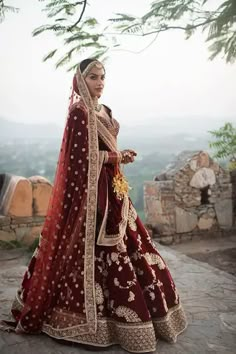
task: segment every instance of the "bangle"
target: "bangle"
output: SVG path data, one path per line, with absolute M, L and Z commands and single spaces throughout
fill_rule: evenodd
M 118 163 L 121 163 L 123 159 L 122 151 L 121 153 L 119 150 L 118 155 Z

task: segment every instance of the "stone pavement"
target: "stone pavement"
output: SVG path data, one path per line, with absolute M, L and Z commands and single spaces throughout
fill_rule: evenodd
M 157 349 L 156 353 L 163 354 L 231 354 L 236 353 L 236 279 L 235 277 L 208 265 L 192 259 L 174 250 L 158 245 L 160 252 L 166 260 L 180 292 L 182 301 L 186 311 L 189 323 L 187 330 L 181 335 L 180 335 L 176 344 L 171 344 L 161 341 L 157 345 Z M 0 332 L 0 354 L 73 354 L 104 353 L 111 354 L 128 353 L 116 345 L 109 348 L 100 348 L 86 347 L 78 344 L 60 343 L 44 335 L 18 335 L 11 333 Z M 12 251 L 0 251 L 0 318 L 6 318 L 15 292 L 21 280 L 27 260 L 21 250 L 14 250 Z

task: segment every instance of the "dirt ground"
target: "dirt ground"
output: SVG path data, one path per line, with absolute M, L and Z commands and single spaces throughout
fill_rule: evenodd
M 212 266 L 235 276 L 236 276 L 236 235 L 228 237 L 212 239 L 200 240 L 191 241 L 186 243 L 174 245 L 169 247 L 176 250 L 189 256 L 190 257 L 199 261 L 207 263 Z

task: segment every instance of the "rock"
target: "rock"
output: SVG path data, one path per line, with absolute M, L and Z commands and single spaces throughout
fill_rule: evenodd
M 233 224 L 233 203 L 232 199 L 223 199 L 221 200 L 217 200 L 215 204 L 215 209 L 217 217 L 218 222 L 221 228 L 231 228 Z
M 29 217 L 12 217 L 11 220 L 11 224 L 18 224 L 27 223 L 27 224 L 32 222 L 33 221 L 33 217 L 31 216 Z
M 198 170 L 197 169 L 197 160 L 195 159 L 193 160 L 191 160 L 190 163 L 190 168 L 194 171 Z
M 37 216 L 45 216 L 47 212 L 49 201 L 51 194 L 52 190 L 52 186 L 50 182 L 45 178 L 40 176 L 33 176 L 29 178 L 29 180 L 32 184 L 33 190 L 33 214 Z
M 163 181 L 167 180 L 167 177 L 165 173 L 163 173 L 161 174 L 156 176 L 154 180 L 155 181 Z
M 210 162 L 208 153 L 202 151 L 198 156 L 197 163 L 197 167 L 200 168 L 205 167 L 209 167 L 209 164 Z
M 147 213 L 151 215 L 152 214 L 161 214 L 163 213 L 161 201 L 154 199 L 149 199 L 147 205 L 146 203 L 146 207 Z
M 166 245 L 167 246 L 172 244 L 174 240 L 173 237 L 174 236 L 166 236 L 168 237 L 164 237 L 159 240 L 159 243 L 163 245 Z
M 5 216 L 1 216 L 0 214 L 0 227 L 10 225 L 11 220 L 10 217 Z
M 7 215 L 12 216 L 32 216 L 32 187 L 30 182 L 25 178 L 21 177 L 16 183 L 15 189 L 12 198 L 10 202 L 8 212 L 7 210 Z
M 218 173 L 220 169 L 219 166 L 220 165 L 215 162 L 211 162 L 209 167 L 216 173 Z
M 195 173 L 190 182 L 190 186 L 194 187 L 195 188 L 201 189 L 210 185 L 214 185 L 216 183 L 216 179 L 214 171 L 208 168 L 204 167 L 202 168 L 201 168 Z
M 15 235 L 14 231 L 9 232 L 1 230 L 0 231 L 0 241 L 4 241 L 8 242 L 16 240 L 16 235 Z
M 182 234 L 181 237 L 181 242 L 187 242 L 192 240 L 193 236 L 190 234 Z
M 176 222 L 176 233 L 183 233 L 192 231 L 196 226 L 198 221 L 197 215 L 193 213 L 189 212 L 187 212 L 184 210 L 178 207 L 175 208 Z
M 16 236 L 16 240 L 20 242 L 22 241 L 22 239 L 28 236 L 30 232 L 30 228 L 28 227 L 19 227 L 15 229 Z
M 44 226 L 37 226 L 35 227 L 29 228 L 29 232 L 22 238 L 22 244 L 29 246 L 34 242 L 34 240 L 40 237 L 40 232 L 41 234 L 42 228 Z
M 210 218 L 207 218 L 201 217 L 198 222 L 198 226 L 200 230 L 207 230 L 211 228 L 214 223 L 214 219 Z

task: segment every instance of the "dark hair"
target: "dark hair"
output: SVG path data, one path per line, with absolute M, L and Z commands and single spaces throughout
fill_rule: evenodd
M 96 59 L 94 58 L 90 58 L 86 59 L 80 62 L 80 65 L 79 65 L 81 73 L 83 73 L 83 72 L 91 62 L 96 61 Z
M 91 62 L 97 61 L 97 59 L 95 58 L 90 58 L 86 59 L 80 62 L 79 66 L 80 68 L 81 73 L 85 72 L 84 71 Z M 105 68 L 104 69 L 105 71 Z

